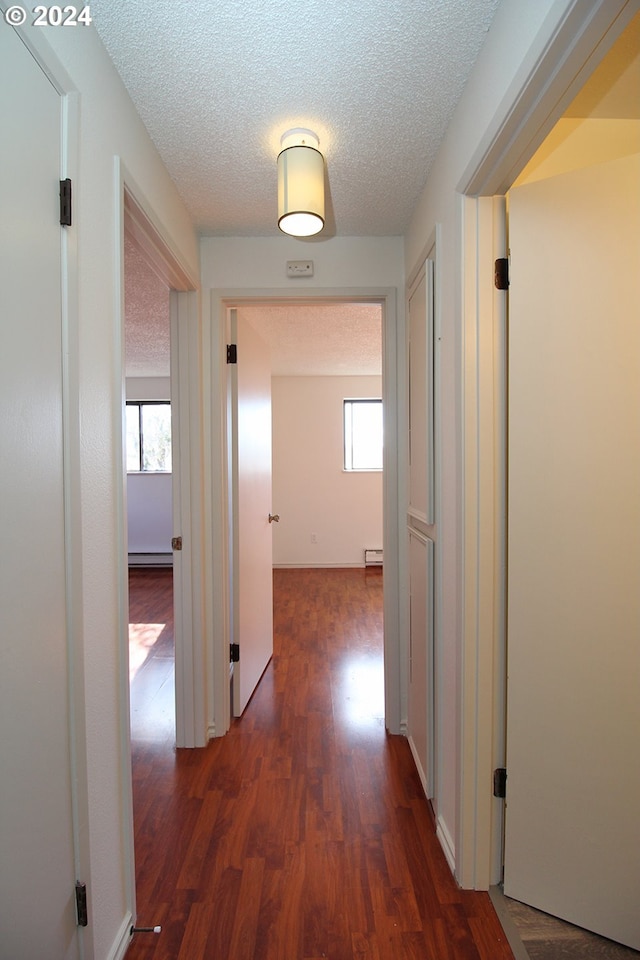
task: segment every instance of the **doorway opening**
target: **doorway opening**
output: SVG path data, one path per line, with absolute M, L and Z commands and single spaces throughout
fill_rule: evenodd
M 486 602 L 492 590 L 491 599 L 500 601 L 502 588 L 509 583 L 509 692 L 505 722 L 502 721 L 505 714 L 500 708 L 505 669 L 491 676 L 491 671 L 484 673 L 490 682 L 483 684 L 484 690 L 490 690 L 493 681 L 494 737 L 492 745 L 486 737 L 489 726 L 482 723 L 474 723 L 474 743 L 479 746 L 475 761 L 477 770 L 483 769 L 478 760 L 487 760 L 486 766 L 502 767 L 505 757 L 490 757 L 490 750 L 504 735 L 506 728 L 509 749 L 506 766 L 508 775 L 508 805 L 507 822 L 510 818 L 512 824 L 507 826 L 507 881 L 511 872 L 511 884 L 520 879 L 513 871 L 524 864 L 521 874 L 533 879 L 535 858 L 544 858 L 545 848 L 535 838 L 534 821 L 521 819 L 525 830 L 517 832 L 517 817 L 519 798 L 522 798 L 523 766 L 529 783 L 554 782 L 554 808 L 547 818 L 546 811 L 538 807 L 538 812 L 544 817 L 544 836 L 554 846 L 554 855 L 558 855 L 563 867 L 570 863 L 585 879 L 590 875 L 580 867 L 576 867 L 577 861 L 572 855 L 562 857 L 560 845 L 553 844 L 553 827 L 561 823 L 561 810 L 571 806 L 566 800 L 566 780 L 563 777 L 554 777 L 547 768 L 545 775 L 527 763 L 527 756 L 522 746 L 524 726 L 522 724 L 522 714 L 515 723 L 511 708 L 520 707 L 523 710 L 526 701 L 522 695 L 522 685 L 517 693 L 513 680 L 519 675 L 521 678 L 524 672 L 522 652 L 527 650 L 525 632 L 522 628 L 523 618 L 521 617 L 522 601 L 526 597 L 527 584 L 536 583 L 536 600 L 530 607 L 545 612 L 550 610 L 549 595 L 555 596 L 560 604 L 562 601 L 562 613 L 558 616 L 556 606 L 553 618 L 556 624 L 563 623 L 562 645 L 554 643 L 553 631 L 545 629 L 535 619 L 525 621 L 531 628 L 535 641 L 528 651 L 540 663 L 553 662 L 553 677 L 563 691 L 564 701 L 571 702 L 571 710 L 562 710 L 563 724 L 553 725 L 554 716 L 547 708 L 544 718 L 554 726 L 553 747 L 564 756 L 582 757 L 584 750 L 575 742 L 571 747 L 562 739 L 571 729 L 571 718 L 580 716 L 577 706 L 582 694 L 579 691 L 588 673 L 586 660 L 594 661 L 593 652 L 597 645 L 592 645 L 589 657 L 583 655 L 588 645 L 588 631 L 577 629 L 569 621 L 573 613 L 565 603 L 566 598 L 580 595 L 580 590 L 574 593 L 563 584 L 566 583 L 553 576 L 552 569 L 538 562 L 533 550 L 533 542 L 527 539 L 525 550 L 522 550 L 522 494 L 527 495 L 526 511 L 530 517 L 540 517 L 541 523 L 536 531 L 542 539 L 542 533 L 547 531 L 549 518 L 553 516 L 550 504 L 554 504 L 553 497 L 556 497 L 568 472 L 565 454 L 570 446 L 563 447 L 563 458 L 553 456 L 556 428 L 565 421 L 569 397 L 578 396 L 578 389 L 568 378 L 587 368 L 583 366 L 581 351 L 592 349 L 598 351 L 600 330 L 592 342 L 587 338 L 591 330 L 587 318 L 588 310 L 583 310 L 580 297 L 583 286 L 582 277 L 573 289 L 571 286 L 568 270 L 563 273 L 563 292 L 571 300 L 560 323 L 553 323 L 552 314 L 547 315 L 552 325 L 553 352 L 535 367 L 531 343 L 522 351 L 522 336 L 535 326 L 535 321 L 526 323 L 523 302 L 535 311 L 534 301 L 523 296 L 525 274 L 527 280 L 532 272 L 536 277 L 545 277 L 544 266 L 540 263 L 544 254 L 539 245 L 534 252 L 536 259 L 523 242 L 524 237 L 535 246 L 534 224 L 543 223 L 545 236 L 553 236 L 558 246 L 573 253 L 582 247 L 572 243 L 556 227 L 556 221 L 550 215 L 551 212 L 560 220 L 563 230 L 581 222 L 568 210 L 579 184 L 594 176 L 594 183 L 589 192 L 589 204 L 582 200 L 575 205 L 582 211 L 588 209 L 593 221 L 600 221 L 596 236 L 604 235 L 609 215 L 616 205 L 612 202 L 605 203 L 606 218 L 596 209 L 596 174 L 605 171 L 608 163 L 617 164 L 619 161 L 603 154 L 614 146 L 614 142 L 620 143 L 622 139 L 613 137 L 613 130 L 623 126 L 614 117 L 606 117 L 602 112 L 592 114 L 577 112 L 590 107 L 583 93 L 578 99 L 582 102 L 574 102 L 561 127 L 555 131 L 555 143 L 548 142 L 546 155 L 542 153 L 533 161 L 537 169 L 530 168 L 529 174 L 534 174 L 533 181 L 514 186 L 514 167 L 507 174 L 498 161 L 496 149 L 491 159 L 493 183 L 497 183 L 497 173 L 503 175 L 499 193 L 503 193 L 510 188 L 510 232 L 511 234 L 513 272 L 510 292 L 511 331 L 517 330 L 517 335 L 509 335 L 509 411 L 510 438 L 514 437 L 521 441 L 519 450 L 515 442 L 508 442 L 508 463 L 505 456 L 506 440 L 501 441 L 501 448 L 492 447 L 495 437 L 506 437 L 504 430 L 499 429 L 504 414 L 503 404 L 507 395 L 499 378 L 505 374 L 506 350 L 505 350 L 504 325 L 497 311 L 493 310 L 493 339 L 486 341 L 489 346 L 486 350 L 481 344 L 477 356 L 482 357 L 479 364 L 474 356 L 475 367 L 479 378 L 475 380 L 472 370 L 468 379 L 470 386 L 478 389 L 481 405 L 487 403 L 493 415 L 486 422 L 491 425 L 492 437 L 484 435 L 482 427 L 473 434 L 473 442 L 482 447 L 482 455 L 477 458 L 479 469 L 475 472 L 474 481 L 477 490 L 484 486 L 489 491 L 495 502 L 504 502 L 501 496 L 499 499 L 494 495 L 500 484 L 505 482 L 507 468 L 509 477 L 509 551 L 507 576 L 497 566 L 491 577 L 487 579 L 488 590 L 483 591 L 483 604 L 476 604 L 479 612 L 484 606 L 493 616 L 502 603 L 494 603 L 491 608 Z M 522 419 L 526 409 L 521 403 L 524 394 L 535 407 L 538 396 L 534 393 L 526 394 L 524 372 L 530 373 L 538 385 L 553 382 L 553 370 L 551 360 L 560 357 L 559 345 L 569 327 L 568 321 L 580 316 L 579 336 L 574 336 L 570 351 L 563 358 L 561 401 L 553 403 L 553 415 L 544 423 L 540 407 L 535 408 L 536 437 L 544 436 L 545 461 L 554 465 L 549 477 L 541 475 L 540 492 L 550 497 L 549 503 L 534 508 L 534 502 L 541 503 L 541 496 L 536 500 L 531 495 L 534 480 L 521 469 L 523 448 L 527 453 L 534 453 L 533 439 Z M 491 239 L 485 244 L 482 240 L 476 249 L 480 252 L 477 264 L 492 282 L 493 257 L 506 255 L 506 250 L 499 250 L 500 242 L 496 243 L 495 228 L 498 221 L 503 218 L 495 216 L 495 200 L 484 195 L 477 201 L 468 201 L 470 218 L 477 216 L 478 232 L 487 229 L 486 237 Z M 480 513 L 483 515 L 483 529 L 480 541 L 481 550 L 476 551 L 475 558 L 486 557 L 485 548 L 491 546 L 493 561 L 501 552 L 504 559 L 502 527 L 506 519 L 499 516 L 490 517 L 491 504 L 484 498 L 480 504 Z M 491 807 L 484 798 L 475 810 L 486 810 L 485 837 L 492 836 L 493 855 L 497 855 L 498 867 L 492 865 L 492 875 L 497 883 L 500 877 L 501 852 L 501 830 L 495 820 L 496 801 L 491 801 Z M 584 591 L 589 558 L 603 555 L 596 538 L 589 539 L 588 549 L 574 563 L 568 552 L 563 555 L 565 570 L 583 579 L 579 588 Z M 468 624 L 475 631 L 475 639 L 481 640 L 477 648 L 482 652 L 478 662 L 490 651 L 493 664 L 504 664 L 504 653 L 493 647 L 498 631 L 494 629 L 486 646 L 482 636 L 490 618 L 482 616 Z M 601 823 L 608 823 L 610 818 L 600 808 L 591 790 L 589 790 L 590 801 L 585 810 L 586 816 L 595 811 L 598 829 L 580 828 L 581 835 L 590 837 L 589 850 L 596 850 L 601 835 Z M 605 42 L 600 26 L 598 35 L 588 34 L 586 28 L 582 28 L 581 47 L 585 55 L 579 65 L 590 74 L 588 57 L 593 56 L 593 51 L 599 46 L 601 55 L 605 44 L 612 42 L 613 38 L 607 38 Z M 571 640 L 578 638 L 584 645 L 582 653 L 571 657 L 571 664 L 580 663 L 580 671 L 570 671 L 570 683 L 561 678 L 561 666 L 566 662 Z M 537 703 L 548 704 L 548 694 L 541 680 L 533 677 L 532 671 L 526 668 L 526 688 Z M 595 137 L 601 154 L 593 166 L 585 148 L 591 127 L 607 127 L 607 135 Z M 566 535 L 559 523 L 553 526 L 553 537 L 546 539 L 554 544 L 554 550 L 565 549 L 568 544 L 575 546 L 579 541 Z M 535 710 L 530 711 L 525 725 L 532 741 L 545 742 L 543 724 L 534 723 Z M 578 884 L 568 881 L 555 865 L 552 872 L 557 886 L 581 898 Z M 582 142 L 576 154 L 580 171 L 556 165 L 561 159 L 567 161 L 569 149 L 579 138 Z M 607 277 L 607 262 L 600 259 L 595 270 L 591 271 L 584 266 L 588 259 L 584 257 L 580 265 L 582 276 L 589 276 L 592 271 L 599 277 Z M 609 292 L 607 291 L 607 344 L 613 342 L 615 308 L 609 303 Z M 556 904 L 546 903 L 547 912 L 576 918 L 576 913 L 571 914 L 559 896 L 556 898 Z M 550 103 L 549 125 L 553 111 L 558 110 L 563 98 L 557 94 L 565 93 L 565 108 L 573 99 L 559 87 Z M 620 918 L 625 912 L 621 906 L 622 898 L 617 894 L 612 883 L 606 882 L 605 887 L 611 893 L 608 902 L 616 904 L 616 912 Z M 542 590 L 543 581 L 537 576 L 540 569 L 548 571 L 553 579 L 553 592 L 544 595 Z M 560 303 L 552 284 L 546 280 L 540 291 L 548 303 Z M 579 485 L 582 504 L 586 515 L 596 515 L 592 504 L 587 509 L 587 486 L 583 492 L 581 476 Z M 604 384 L 607 391 L 604 357 L 599 355 L 597 385 Z M 600 461 L 606 464 L 612 476 L 626 476 L 625 471 L 612 469 L 612 457 L 600 455 Z M 607 627 L 607 662 L 612 662 L 614 631 Z M 620 736 L 607 736 L 600 725 L 598 735 L 602 742 L 616 742 L 619 746 L 624 742 Z M 606 609 L 605 590 L 601 579 L 598 581 L 598 604 L 600 609 Z M 580 417 L 577 419 L 594 426 L 586 403 L 580 407 Z M 625 181 L 620 174 L 606 178 L 606 185 L 620 188 Z M 607 498 L 617 506 L 624 498 L 612 494 L 612 484 L 607 484 Z M 599 444 L 612 433 L 609 429 L 592 431 Z M 622 257 L 614 257 L 616 267 L 609 276 L 614 276 L 618 269 L 626 277 L 628 274 L 621 266 Z M 605 876 L 602 857 L 598 857 L 596 871 L 600 881 Z M 591 283 L 586 288 L 593 303 L 598 303 L 598 293 Z M 598 703 L 604 703 L 604 685 L 598 676 Z M 580 244 L 589 242 L 586 239 L 590 235 L 584 223 L 580 230 Z M 615 874 L 623 879 L 623 857 L 617 859 Z M 622 803 L 613 818 L 617 825 L 623 824 Z M 521 846 L 519 851 L 515 844 L 518 838 L 526 834 L 527 846 Z M 573 784 L 580 785 L 578 771 L 572 767 L 571 778 Z M 527 792 L 527 798 L 535 809 L 536 791 Z M 590 908 L 589 924 L 595 924 L 598 911 Z M 540 641 L 548 639 L 552 648 L 552 656 L 548 658 L 544 643 Z M 590 764 L 602 769 L 602 765 L 596 761 L 589 745 Z M 521 898 L 533 902 L 530 891 L 519 890 Z M 628 346 L 617 352 L 626 358 L 633 355 Z M 605 842 L 609 850 L 615 849 L 611 836 L 607 833 Z M 572 829 L 585 822 L 572 816 L 570 818 Z M 549 202 L 548 198 L 554 189 L 561 202 Z M 479 705 L 485 692 L 478 686 L 475 691 Z M 626 803 L 633 797 L 630 788 L 622 792 Z M 547 64 L 540 70 L 546 81 L 550 74 Z M 589 702 L 589 716 L 598 717 L 591 700 Z M 570 844 L 570 831 L 563 831 L 563 840 Z M 616 375 L 616 389 L 624 383 L 623 377 Z M 602 782 L 611 782 L 617 779 L 615 775 L 603 777 Z M 530 219 L 525 223 L 523 217 L 525 211 L 528 216 L 531 208 L 525 206 L 527 202 L 532 209 Z M 590 469 L 582 469 L 583 475 L 590 478 L 593 474 Z M 486 483 L 488 470 L 494 471 L 490 484 Z M 568 83 L 581 73 L 574 68 Z M 613 231 L 616 240 L 623 234 L 621 229 Z M 497 192 L 481 188 L 477 191 L 484 194 Z M 570 437 L 575 444 L 580 436 L 578 432 Z M 572 463 L 579 464 L 575 450 L 572 457 Z M 610 542 L 617 542 L 608 527 Z M 634 725 L 630 720 L 623 727 L 632 729 Z M 588 383 L 588 393 L 591 398 L 595 394 Z M 585 600 L 590 600 L 588 588 L 583 594 Z M 619 666 L 623 662 L 613 654 L 613 659 Z M 595 618 L 587 616 L 591 629 Z M 606 102 L 613 107 L 614 99 L 606 98 Z M 609 284 L 619 294 L 618 284 Z M 520 853 L 521 859 L 518 864 L 514 854 Z M 634 409 L 634 403 L 627 403 L 627 409 Z M 473 573 L 467 582 L 473 587 Z M 580 724 L 580 732 L 585 732 L 588 728 Z M 513 367 L 516 359 L 520 362 L 517 370 Z M 620 81 L 624 76 L 623 72 L 616 73 Z M 627 675 L 621 667 L 619 673 L 621 677 Z M 582 903 L 587 904 L 589 898 L 583 896 Z M 545 401 L 552 403 L 550 396 L 545 396 Z M 585 602 L 580 612 L 589 608 Z M 615 605 L 617 611 L 622 609 L 622 604 Z M 605 100 L 602 101 L 600 111 L 604 109 Z M 522 363 L 522 356 L 526 355 L 526 363 Z M 484 381 L 485 371 L 491 371 Z M 617 704 L 623 701 L 621 696 L 617 698 Z M 552 753 L 545 763 L 551 763 Z M 602 448 L 590 447 L 594 452 Z M 485 539 L 484 531 L 491 531 Z M 633 563 L 628 563 L 628 568 L 633 569 Z M 482 171 L 483 178 L 489 168 Z M 624 841 L 628 847 L 628 834 Z M 628 297 L 628 303 L 633 301 L 633 297 Z M 516 170 L 522 170 L 522 162 Z M 624 448 L 624 444 L 619 444 L 619 449 Z M 628 529 L 633 529 L 633 524 L 628 525 Z M 498 405 L 495 405 L 495 398 L 498 398 Z M 548 871 L 549 858 L 545 868 Z M 572 98 L 577 89 L 572 90 Z M 607 573 L 612 567 L 607 565 Z M 634 244 L 628 244 L 630 250 Z M 627 911 L 629 917 L 633 911 Z
M 172 533 L 173 525 L 171 398 L 170 288 L 164 278 L 159 276 L 127 229 L 124 238 L 125 425 L 127 508 L 127 541 L 129 596 L 129 637 L 130 733 L 133 742 L 175 740 L 175 667 Z
M 273 501 L 269 511 L 281 518 L 273 527 L 272 571 L 277 603 L 278 570 L 361 568 L 362 576 L 382 584 L 380 560 L 385 562 L 384 590 L 385 594 L 384 633 L 394 632 L 393 604 L 398 602 L 393 583 L 397 580 L 397 552 L 387 532 L 390 511 L 384 508 L 395 485 L 397 459 L 387 473 L 395 443 L 397 411 L 395 375 L 385 376 L 395 360 L 395 314 L 389 322 L 389 297 L 362 290 L 361 295 L 330 295 L 305 298 L 248 296 L 244 290 L 241 297 L 220 296 L 221 316 L 233 307 L 239 322 L 259 327 L 261 335 L 272 351 L 273 449 Z M 377 399 L 384 401 L 385 445 L 384 470 L 351 472 L 344 465 L 343 407 L 346 399 Z M 385 677 L 380 714 L 386 717 L 387 727 L 398 726 L 399 700 L 393 666 L 388 670 L 386 649 L 381 670 Z M 234 504 L 230 498 L 228 521 L 232 531 Z M 384 348 L 393 335 L 394 343 L 392 350 Z M 234 610 L 234 595 L 229 596 L 229 610 Z M 229 577 L 229 588 L 232 593 L 234 578 Z M 366 494 L 356 488 L 364 483 Z

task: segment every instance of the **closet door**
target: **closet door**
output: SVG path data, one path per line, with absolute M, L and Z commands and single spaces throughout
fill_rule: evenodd
M 435 791 L 435 685 L 434 680 L 435 664 L 434 641 L 435 584 L 434 559 L 436 537 L 434 475 L 434 320 L 433 260 L 428 260 L 411 289 L 408 304 L 409 326 L 408 350 L 409 370 L 409 504 L 408 515 L 410 598 L 410 648 L 408 710 L 408 739 L 426 795 L 433 798 Z
M 61 302 L 61 233 L 59 207 L 61 98 L 13 29 L 4 24 L 0 30 L 0 85 L 3 90 L 3 148 L 0 152 L 1 181 L 5 184 L 0 249 L 2 312 L 2 347 L 0 351 L 0 431 L 3 466 L 0 482 L 2 509 L 2 572 L 0 579 L 2 662 L 0 681 L 0 959 L 33 958 L 40 960 L 70 960 L 79 956 L 76 917 L 70 738 L 67 565 L 64 405 L 64 338 Z

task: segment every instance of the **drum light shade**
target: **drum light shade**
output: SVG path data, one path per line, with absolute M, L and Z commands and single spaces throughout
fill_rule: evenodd
M 318 148 L 319 144 L 318 138 L 312 131 L 304 129 L 296 129 L 285 132 L 281 139 L 282 150 L 278 156 L 278 225 L 283 232 L 292 236 L 303 237 L 313 236 L 324 228 L 324 159 Z

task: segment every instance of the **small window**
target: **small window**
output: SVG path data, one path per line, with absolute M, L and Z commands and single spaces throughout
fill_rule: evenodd
M 126 472 L 171 472 L 171 407 L 169 401 L 126 401 Z
M 343 409 L 344 431 L 344 470 L 349 471 L 380 471 L 383 466 L 383 423 L 381 399 L 345 399 Z

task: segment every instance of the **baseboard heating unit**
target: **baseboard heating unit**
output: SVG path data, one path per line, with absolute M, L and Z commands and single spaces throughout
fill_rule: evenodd
M 365 566 L 383 565 L 383 549 L 365 549 L 364 554 Z
M 141 566 L 146 567 L 173 566 L 173 557 L 172 553 L 128 553 L 128 563 L 130 567 Z

